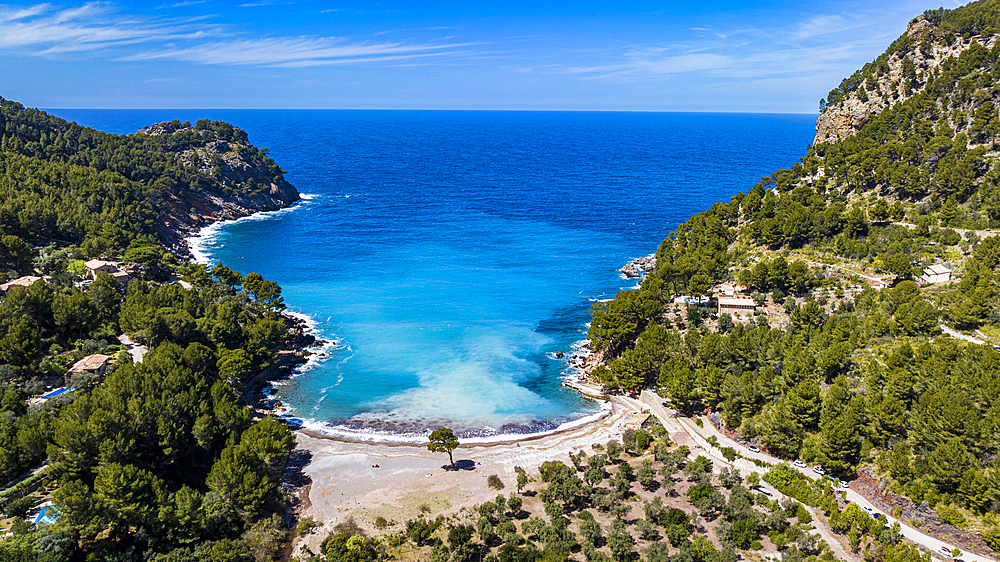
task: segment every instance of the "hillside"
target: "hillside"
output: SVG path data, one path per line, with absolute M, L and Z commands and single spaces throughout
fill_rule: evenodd
M 258 376 L 279 373 L 304 360 L 302 349 L 314 340 L 285 315 L 280 286 L 254 273 L 243 275 L 220 264 L 210 268 L 176 259 L 187 252 L 181 238 L 206 223 L 288 206 L 299 197 L 267 152 L 250 145 L 245 132 L 224 122 L 162 123 L 125 136 L 106 134 L 0 99 L 0 514 L 0 560 L 63 562 L 82 560 L 226 560 L 275 559 L 287 533 L 288 500 L 278 488 L 294 440 L 289 429 L 275 418 L 258 415 L 245 397 L 259 395 Z M 45 508 L 48 525 L 29 522 Z
M 84 127 L 0 98 L 0 232 L 34 245 L 77 245 L 86 257 L 121 255 L 136 239 L 162 245 L 178 256 L 188 255 L 182 237 L 211 221 L 237 218 L 254 212 L 280 209 L 299 199 L 298 192 L 284 179 L 282 171 L 266 152 L 250 144 L 245 132 L 224 122 L 162 123 L 145 128 L 132 135 L 112 135 Z M 0 272 L 17 270 L 0 255 Z
M 905 511 L 923 505 L 958 532 L 985 536 L 987 545 L 1000 552 L 1000 471 L 994 459 L 1000 450 L 1000 354 L 992 346 L 1000 344 L 1000 286 L 994 272 L 1000 262 L 1000 240 L 990 228 L 1000 226 L 999 154 L 1000 2 L 986 0 L 953 10 L 932 10 L 915 19 L 885 53 L 842 82 L 822 103 L 815 143 L 799 162 L 681 224 L 657 249 L 655 269 L 645 277 L 639 290 L 622 292 L 611 302 L 595 305 L 588 339 L 595 354 L 592 378 L 612 391 L 653 387 L 682 413 L 707 412 L 719 427 L 780 457 L 819 465 L 847 480 L 867 471 L 882 479 L 880 490 L 896 493 L 895 506 Z M 744 310 L 718 307 L 721 297 L 748 304 Z M 710 307 L 688 304 L 711 295 Z M 925 272 L 932 266 L 945 273 L 936 278 Z

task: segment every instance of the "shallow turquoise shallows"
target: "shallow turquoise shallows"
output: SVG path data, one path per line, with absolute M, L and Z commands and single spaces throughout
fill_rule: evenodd
M 160 120 L 223 119 L 247 130 L 253 143 L 267 148 L 305 198 L 291 209 L 260 215 L 210 230 L 197 244 L 204 259 L 218 260 L 243 273 L 255 271 L 282 284 L 288 309 L 309 316 L 319 337 L 332 341 L 298 376 L 272 389 L 273 397 L 307 425 L 327 432 L 348 431 L 379 438 L 405 438 L 445 424 L 468 437 L 495 439 L 499 435 L 545 431 L 599 412 L 600 406 L 561 386 L 567 356 L 584 337 L 591 304 L 635 285 L 617 272 L 629 259 L 653 253 L 663 238 L 688 216 L 753 185 L 755 181 L 803 155 L 812 136 L 815 116 L 656 113 L 180 110 L 118 111 L 54 110 L 57 115 L 111 132 L 125 133 Z

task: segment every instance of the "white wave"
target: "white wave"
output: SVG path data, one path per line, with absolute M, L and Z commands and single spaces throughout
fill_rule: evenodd
M 313 317 L 305 313 L 298 312 L 296 311 L 286 310 L 285 313 L 288 316 L 301 320 L 305 324 L 307 328 L 307 332 L 314 332 L 318 324 L 317 320 Z
M 358 441 L 404 443 L 426 443 L 430 430 L 420 434 L 412 433 L 406 434 L 396 433 L 384 430 L 368 428 L 352 428 L 327 422 L 310 419 L 305 420 L 289 417 L 297 425 L 301 425 L 303 428 L 325 436 Z M 604 416 L 612 407 L 610 403 L 602 403 L 599 411 L 564 422 L 551 429 L 533 433 L 505 433 L 479 437 L 464 437 L 460 438 L 461 443 L 472 444 L 490 444 L 538 438 L 573 429 L 595 421 Z
M 212 261 L 210 249 L 217 241 L 221 230 L 225 227 L 243 222 L 252 222 L 268 220 L 273 220 L 284 215 L 298 210 L 306 204 L 312 196 L 308 199 L 304 198 L 291 206 L 273 211 L 264 211 L 256 212 L 250 215 L 231 220 L 218 221 L 204 227 L 195 234 L 186 239 L 195 263 L 210 265 Z
M 306 326 L 306 333 L 312 333 L 322 344 L 318 347 L 309 349 L 310 353 L 306 362 L 294 368 L 287 378 L 276 381 L 271 381 L 269 385 L 262 390 L 266 401 L 273 403 L 279 400 L 278 391 L 280 387 L 288 385 L 291 380 L 300 376 L 305 373 L 314 369 L 330 358 L 333 352 L 344 349 L 350 349 L 349 345 L 344 341 L 335 337 L 327 338 L 319 329 L 319 322 L 313 317 L 302 312 L 285 310 L 285 314 L 303 321 Z M 295 418 L 290 414 L 294 408 L 283 403 L 281 407 L 273 409 L 274 413 L 280 417 Z
M 211 260 L 207 248 L 217 240 L 218 234 L 223 225 L 228 221 L 222 221 L 211 224 L 200 229 L 198 233 L 192 236 L 187 239 L 188 246 L 196 263 L 205 264 L 210 264 Z

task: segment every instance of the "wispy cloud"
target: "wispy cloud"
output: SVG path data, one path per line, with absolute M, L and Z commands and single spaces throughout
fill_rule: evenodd
M 36 16 L 50 9 L 50 4 L 42 4 L 25 8 L 0 5 L 0 23 L 18 20 Z
M 659 45 L 624 45 L 615 55 L 605 52 L 598 65 L 562 66 L 549 72 L 579 75 L 586 79 L 625 83 L 664 81 L 683 74 L 694 74 L 710 80 L 744 82 L 754 80 L 773 80 L 791 76 L 815 75 L 822 72 L 842 72 L 846 66 L 857 64 L 856 60 L 867 60 L 872 52 L 885 47 L 901 30 L 885 30 L 884 18 L 873 18 L 871 14 L 852 15 L 828 14 L 812 16 L 793 25 L 770 29 L 752 28 L 719 29 L 711 26 L 698 26 L 690 29 L 691 35 L 685 39 Z
M 205 3 L 206 0 L 188 0 L 168 5 L 156 7 L 157 10 L 162 9 L 170 9 L 184 7 L 201 4 Z
M 368 42 L 335 37 L 244 37 L 240 30 L 212 22 L 213 16 L 173 18 L 130 15 L 111 2 L 89 2 L 78 7 L 62 8 L 47 4 L 18 8 L 0 6 L 0 48 L 20 49 L 36 55 L 55 56 L 61 53 L 101 53 L 119 61 L 172 60 L 205 65 L 250 65 L 280 67 L 298 67 L 395 61 L 407 58 L 436 57 L 464 52 L 473 43 L 461 43 L 445 38 L 422 42 Z M 171 8 L 200 4 L 203 0 L 189 0 L 165 6 Z M 269 1 L 244 6 L 265 5 Z
M 252 65 L 290 67 L 320 66 L 367 61 L 377 61 L 406 56 L 421 56 L 439 55 L 473 45 L 468 43 L 430 44 L 415 45 L 398 43 L 353 44 L 342 38 L 266 38 L 219 42 L 208 42 L 188 47 L 146 51 L 126 57 L 123 60 L 173 60 L 204 64 L 229 65 Z
M 871 25 L 871 20 L 856 16 L 849 16 L 842 14 L 828 14 L 814 17 L 799 23 L 795 30 L 790 37 L 795 40 L 807 39 L 830 34 L 839 34 Z
M 211 31 L 205 28 L 202 18 L 170 19 L 142 18 L 124 14 L 112 4 L 104 2 L 91 2 L 75 8 L 57 8 L 49 4 L 41 4 L 18 10 L 0 10 L 0 48 L 26 48 L 37 54 L 92 51 L 111 47 L 161 41 L 192 40 L 207 36 Z

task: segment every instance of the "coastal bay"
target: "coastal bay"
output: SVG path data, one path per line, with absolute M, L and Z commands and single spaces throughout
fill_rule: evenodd
M 273 396 L 313 430 L 367 432 L 369 438 L 417 437 L 432 424 L 452 424 L 467 437 L 492 438 L 547 430 L 597 411 L 596 406 L 559 386 L 562 374 L 571 370 L 564 354 L 585 337 L 590 305 L 636 284 L 617 271 L 631 259 L 648 254 L 672 226 L 711 202 L 725 198 L 799 154 L 813 131 L 809 116 L 758 115 L 435 112 L 221 112 L 239 122 L 289 170 L 287 177 L 303 194 L 303 200 L 284 210 L 256 215 L 212 230 L 203 240 L 203 260 L 220 261 L 241 272 L 256 271 L 281 283 L 289 310 L 311 316 L 317 338 L 338 342 L 320 351 L 327 356 L 273 392 Z M 122 115 L 79 112 L 73 118 L 109 123 Z M 776 148 L 765 153 L 750 148 L 761 141 Z M 714 152 L 700 149 L 718 138 Z M 642 142 L 620 142 L 639 134 Z M 433 154 L 441 165 L 428 165 Z

